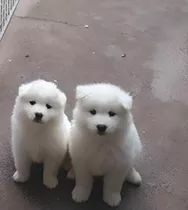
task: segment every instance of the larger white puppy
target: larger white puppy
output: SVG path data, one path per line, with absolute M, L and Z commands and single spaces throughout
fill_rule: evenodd
M 111 206 L 117 206 L 121 200 L 121 189 L 124 181 L 126 180 L 134 184 L 141 184 L 141 178 L 139 174 L 135 169 L 134 164 L 136 159 L 141 151 L 142 147 L 133 119 L 131 112 L 132 102 L 132 97 L 117 86 L 109 84 L 92 84 L 90 85 L 78 86 L 76 90 L 76 96 L 77 102 L 73 114 L 73 119 L 71 132 L 70 151 L 74 171 L 76 180 L 76 185 L 72 193 L 73 199 L 77 202 L 81 202 L 85 201 L 89 198 L 92 188 L 93 180 L 92 176 L 104 176 L 103 199 L 105 202 Z
M 16 171 L 13 176 L 13 179 L 17 182 L 24 182 L 29 179 L 31 162 L 44 163 L 43 182 L 48 188 L 54 188 L 58 183 L 57 174 L 60 166 L 67 152 L 68 139 L 70 128 L 70 123 L 67 117 L 64 113 L 66 102 L 66 95 L 58 89 L 54 83 L 49 82 L 42 80 L 37 80 L 30 83 L 21 85 L 19 88 L 19 92 L 14 107 L 11 121 L 12 125 L 12 150 L 15 163 Z

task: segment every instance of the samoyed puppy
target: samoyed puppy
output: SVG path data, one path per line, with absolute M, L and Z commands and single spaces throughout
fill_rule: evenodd
M 70 123 L 67 117 L 64 113 L 66 102 L 66 97 L 64 93 L 60 91 L 54 83 L 41 80 L 34 80 L 36 81 L 21 85 L 19 88 L 18 95 L 16 99 L 11 120 L 12 128 L 12 149 L 16 171 L 13 176 L 14 181 L 19 182 L 24 182 L 28 180 L 30 175 L 30 169 L 32 162 L 40 163 L 44 163 L 43 176 L 43 184 L 49 188 L 54 188 L 57 186 L 58 182 L 57 176 L 58 170 L 66 154 L 67 150 L 70 127 Z
M 104 176 L 103 199 L 109 206 L 117 206 L 121 200 L 121 189 L 124 182 L 126 180 L 134 184 L 141 184 L 141 177 L 134 167 L 135 162 L 139 156 L 142 149 L 140 139 L 131 114 L 132 98 L 129 94 L 113 84 L 100 84 L 90 84 L 76 87 L 76 105 L 73 114 L 73 118 L 70 136 L 70 152 L 76 184 L 72 192 L 72 197 L 75 202 L 82 202 L 87 201 L 91 193 L 93 181 L 92 176 Z M 72 176 L 71 170 L 69 175 Z

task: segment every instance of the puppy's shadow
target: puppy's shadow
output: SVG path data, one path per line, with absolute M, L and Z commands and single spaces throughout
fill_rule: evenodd
M 71 209 L 78 210 L 90 209 L 90 210 L 99 208 L 105 210 L 112 209 L 106 204 L 102 201 L 102 188 L 103 180 L 100 178 L 95 178 L 94 185 L 91 196 L 88 202 L 80 204 L 76 203 L 72 200 L 71 192 L 74 187 L 74 181 L 66 179 L 66 173 L 64 170 L 60 170 L 58 178 L 59 178 L 59 185 L 54 189 L 50 190 L 45 187 L 42 182 L 42 174 L 43 170 L 41 165 L 33 165 L 32 167 L 30 180 L 26 183 L 22 184 L 17 184 L 17 185 L 26 199 L 33 205 L 38 206 L 40 210 L 58 210 L 63 209 L 67 210 Z M 131 185 L 125 183 L 123 189 L 122 196 L 123 200 L 126 199 L 126 202 L 122 202 L 119 207 L 113 208 L 114 209 L 125 209 L 128 203 L 129 207 L 129 202 L 132 196 L 135 200 L 135 194 L 139 190 Z

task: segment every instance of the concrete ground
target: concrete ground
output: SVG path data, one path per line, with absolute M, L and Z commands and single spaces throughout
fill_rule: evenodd
M 143 185 L 138 188 L 125 184 L 122 192 L 123 196 L 122 203 L 117 209 L 122 210 L 188 210 L 188 87 L 188 0 L 182 0 L 56 0 L 20 0 L 16 13 L 0 45 L 0 108 L 1 112 L 0 127 L 0 210 L 56 210 L 108 209 L 107 205 L 102 202 L 102 181 L 97 179 L 90 201 L 84 204 L 75 204 L 71 199 L 71 193 L 74 183 L 65 179 L 65 174 L 62 170 L 59 175 L 60 185 L 54 190 L 48 190 L 42 185 L 41 176 L 41 168 L 37 166 L 33 168 L 31 180 L 26 184 L 21 185 L 15 184 L 12 179 L 14 168 L 10 147 L 10 117 L 19 84 L 33 79 L 40 78 L 51 80 L 57 80 L 59 86 L 68 96 L 67 114 L 71 118 L 71 111 L 74 104 L 74 88 L 79 84 L 101 81 L 111 82 L 121 86 L 127 90 L 132 92 L 135 97 L 133 112 L 136 124 L 140 133 L 144 147 L 143 157 L 138 166 L 143 178 Z M 89 24 L 89 28 L 84 26 Z

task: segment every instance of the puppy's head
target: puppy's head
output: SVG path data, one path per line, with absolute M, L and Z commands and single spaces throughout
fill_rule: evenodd
M 54 120 L 61 116 L 66 104 L 66 98 L 65 94 L 60 91 L 56 86 L 54 83 L 45 81 L 43 80 L 36 80 L 30 83 L 24 84 L 19 87 L 19 91 L 17 100 L 19 101 L 19 110 L 23 116 L 27 118 L 27 119 L 37 123 L 47 123 L 52 120 Z
M 132 97 L 117 86 L 109 84 L 105 84 L 101 83 L 102 84 L 95 84 L 80 86 L 77 87 L 76 92 L 76 97 L 77 101 L 75 110 L 74 111 L 74 119 L 78 125 L 83 127 L 89 131 L 98 135 L 106 135 L 114 133 L 121 129 L 124 129 L 125 122 L 127 118 L 127 113 L 131 110 L 132 106 Z

